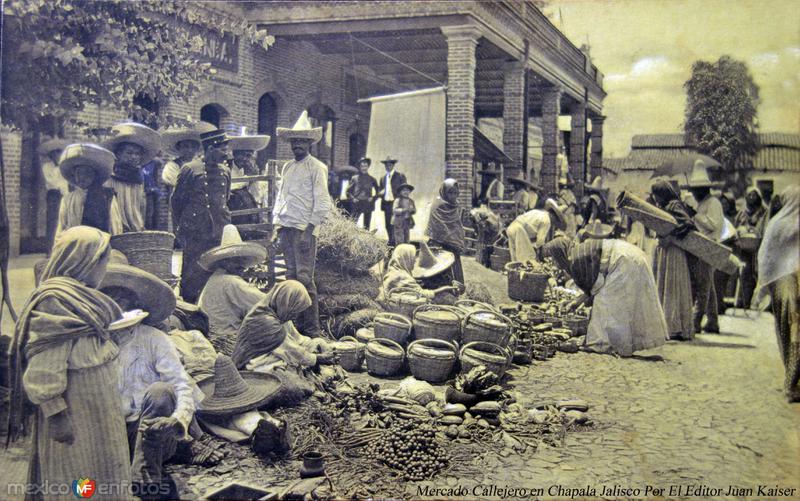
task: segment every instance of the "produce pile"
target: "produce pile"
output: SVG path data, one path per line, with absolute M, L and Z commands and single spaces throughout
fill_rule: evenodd
M 402 473 L 403 479 L 413 481 L 417 481 L 435 477 L 448 463 L 447 454 L 445 450 L 436 439 L 436 431 L 431 423 L 419 423 L 413 420 L 403 422 L 394 424 L 376 440 L 369 445 L 366 450 L 367 457 L 381 462 Z

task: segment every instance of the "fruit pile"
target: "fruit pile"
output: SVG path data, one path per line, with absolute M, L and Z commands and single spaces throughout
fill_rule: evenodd
M 447 465 L 447 455 L 444 449 L 437 443 L 433 426 L 429 424 L 424 424 L 414 421 L 407 421 L 393 424 L 382 436 L 367 447 L 366 453 L 368 458 L 380 461 L 391 468 L 401 472 L 405 480 L 416 481 L 432 478 Z

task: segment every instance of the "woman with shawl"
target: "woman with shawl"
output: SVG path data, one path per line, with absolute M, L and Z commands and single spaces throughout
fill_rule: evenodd
M 26 418 L 33 414 L 32 456 L 29 465 L 28 485 L 71 485 L 77 479 L 90 475 L 97 485 L 97 498 L 102 493 L 101 486 L 119 499 L 121 486 L 130 486 L 130 463 L 125 424 L 117 394 L 118 372 L 116 361 L 119 349 L 109 336 L 109 325 L 123 315 L 114 301 L 96 289 L 104 276 L 110 255 L 109 235 L 92 227 L 76 226 L 58 235 L 37 289 L 32 293 L 17 323 L 11 352 L 13 368 L 9 428 L 9 439 L 13 441 L 23 432 Z M 73 497 L 69 491 L 64 497 Z
M 747 190 L 745 198 L 745 208 L 737 214 L 734 223 L 738 237 L 749 235 L 760 239 L 763 234 L 766 210 L 761 193 L 757 188 L 752 187 Z M 756 259 L 757 250 L 748 250 L 740 247 L 737 240 L 734 249 L 736 256 L 745 264 L 740 276 L 741 284 L 741 300 L 737 307 L 745 307 L 750 304 L 757 281 L 755 273 L 757 264 Z
M 577 285 L 594 300 L 585 345 L 587 350 L 630 356 L 637 351 L 656 347 L 664 344 L 667 337 L 667 327 L 652 272 L 642 251 L 630 243 L 616 239 L 591 239 L 574 247 L 570 257 L 570 274 Z
M 758 253 L 758 269 L 759 285 L 757 289 L 756 297 L 759 302 L 767 295 L 771 296 L 772 310 L 775 320 L 778 344 L 785 367 L 785 377 L 784 388 L 789 402 L 800 402 L 800 322 L 798 322 L 800 290 L 800 186 L 794 185 L 785 189 L 780 196 L 781 210 L 768 221 Z
M 658 289 L 659 296 L 664 313 L 670 339 L 691 340 L 694 336 L 693 308 L 690 276 L 686 252 L 674 244 L 674 238 L 684 238 L 694 227 L 691 217 L 680 198 L 680 194 L 669 181 L 661 179 L 655 182 L 651 188 L 652 196 L 657 206 L 669 213 L 677 220 L 678 226 L 671 235 L 659 240 L 653 267 Z
M 384 301 L 394 294 L 411 293 L 432 300 L 443 294 L 450 293 L 457 294 L 457 289 L 452 286 L 443 286 L 432 290 L 424 289 L 412 275 L 416 262 L 416 248 L 410 244 L 399 244 L 394 250 L 388 263 L 387 268 L 382 280 L 382 289 L 377 300 Z
M 448 178 L 443 183 L 439 191 L 439 197 L 433 202 L 425 234 L 430 238 L 430 243 L 454 254 L 455 260 L 452 267 L 454 279 L 464 285 L 464 275 L 460 257 L 466 248 L 465 232 L 462 223 L 462 209 L 458 204 L 459 187 L 456 180 Z

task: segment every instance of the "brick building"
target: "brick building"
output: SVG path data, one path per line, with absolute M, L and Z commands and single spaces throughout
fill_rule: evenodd
M 358 103 L 359 98 L 430 87 L 436 82 L 447 84 L 446 173 L 472 187 L 476 169 L 475 125 L 480 118 L 503 117 L 503 146 L 508 171 L 528 176 L 526 121 L 538 124 L 542 131 L 540 182 L 550 191 L 556 187 L 557 122 L 559 114 L 573 117 L 568 147 L 571 169 L 579 181 L 598 173 L 602 163 L 602 76 L 586 54 L 560 33 L 531 1 L 495 1 L 402 2 L 380 1 L 351 3 L 291 2 L 220 2 L 192 4 L 198 11 L 218 9 L 243 18 L 274 35 L 277 42 L 267 51 L 230 37 L 204 33 L 204 56 L 218 71 L 191 100 L 156 103 L 158 113 L 207 120 L 227 129 L 273 134 L 277 125 L 290 126 L 304 109 L 325 131 L 325 137 L 313 153 L 331 166 L 350 165 L 366 150 L 370 105 Z M 12 229 L 11 254 L 40 251 L 44 235 L 44 191 L 35 151 L 37 138 L 4 132 L 7 200 Z M 120 110 L 91 108 L 81 112 L 79 118 L 100 129 L 127 118 Z M 274 139 L 259 160 L 291 158 L 288 145 Z M 462 203 L 470 204 L 472 195 L 465 190 Z M 67 131 L 68 138 L 78 139 L 77 131 Z M 591 141 L 586 127 L 591 120 Z

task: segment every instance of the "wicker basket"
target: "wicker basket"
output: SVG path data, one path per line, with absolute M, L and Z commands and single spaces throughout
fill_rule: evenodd
M 506 317 L 493 311 L 474 311 L 466 315 L 463 321 L 461 339 L 464 344 L 478 341 L 492 343 L 505 347 L 508 343 L 511 332 L 512 321 Z
M 111 247 L 125 254 L 131 265 L 149 272 L 164 280 L 173 279 L 172 271 L 172 262 L 174 235 L 168 232 L 156 231 L 144 231 L 125 233 L 112 236 L 110 241 Z
M 375 338 L 374 330 L 371 323 L 369 325 L 358 329 L 356 332 L 355 336 L 357 340 L 364 345 Z
M 459 358 L 461 362 L 461 373 L 467 373 L 473 368 L 479 365 L 485 366 L 489 371 L 494 372 L 500 379 L 504 374 L 511 362 L 512 356 L 506 349 L 493 343 L 476 341 L 464 345 L 461 349 L 459 354 Z
M 405 316 L 409 318 L 413 318 L 413 313 L 419 306 L 427 304 L 429 302 L 427 298 L 421 296 L 413 293 L 406 292 L 404 293 L 391 294 L 384 301 L 387 311 Z
M 365 354 L 368 372 L 373 375 L 380 376 L 392 376 L 397 374 L 402 369 L 405 357 L 403 348 L 397 343 L 389 339 L 377 339 L 377 338 L 367 343 Z
M 365 358 L 365 345 L 361 343 L 355 338 L 351 336 L 343 336 L 335 345 L 335 350 L 339 357 L 341 367 L 350 372 L 360 371 Z
M 445 382 L 453 369 L 457 358 L 456 347 L 449 342 L 437 339 L 423 339 L 414 341 L 410 344 L 407 350 L 407 356 L 411 373 L 417 379 L 433 383 Z
M 563 319 L 563 326 L 572 330 L 574 336 L 582 336 L 587 334 L 588 326 L 589 322 L 589 318 L 585 317 L 577 316 L 573 315 Z
M 373 328 L 376 339 L 389 339 L 401 345 L 405 345 L 410 338 L 412 327 L 412 321 L 407 317 L 399 314 L 387 312 L 381 312 L 376 315 L 373 320 Z
M 526 264 L 519 262 L 511 262 L 504 265 L 508 276 L 508 296 L 512 299 L 520 301 L 533 302 L 542 302 L 545 298 L 545 292 L 548 285 L 549 275 L 544 273 L 528 272 L 519 269 Z
M 413 322 L 414 337 L 418 340 L 423 339 L 434 339 L 441 340 L 452 343 L 460 341 L 461 331 L 461 322 L 463 318 L 463 313 L 460 309 L 452 307 L 440 305 L 424 305 L 419 307 L 414 311 Z

